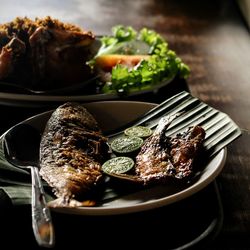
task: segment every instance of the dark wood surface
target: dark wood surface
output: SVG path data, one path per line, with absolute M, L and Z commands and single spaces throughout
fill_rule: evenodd
M 177 53 L 191 68 L 191 75 L 185 83 L 178 81 L 174 83 L 173 90 L 164 89 L 159 96 L 141 97 L 137 100 L 144 101 L 159 101 L 182 89 L 189 89 L 192 94 L 215 108 L 228 114 L 239 125 L 243 133 L 241 137 L 228 146 L 228 155 L 225 166 L 220 175 L 216 179 L 223 208 L 223 224 L 213 238 L 205 243 L 200 249 L 250 249 L 250 149 L 250 97 L 250 34 L 236 3 L 231 0 L 204 1 L 194 0 L 181 0 L 177 1 L 171 0 L 130 0 L 126 1 L 114 0 L 68 1 L 64 0 L 52 1 L 14 1 L 8 1 L 0 7 L 0 22 L 11 21 L 14 17 L 26 15 L 30 17 L 50 15 L 64 21 L 75 23 L 98 34 L 109 34 L 112 26 L 119 24 L 130 25 L 137 29 L 147 26 L 162 34 L 167 39 L 170 48 L 174 49 Z M 0 124 L 2 132 L 16 122 L 36 113 L 38 109 L 17 109 L 2 106 L 1 109 L 3 122 Z M 198 220 L 202 221 L 198 215 L 209 216 L 209 212 L 215 214 L 214 203 L 211 199 L 211 208 L 208 202 L 206 208 L 200 207 L 205 210 L 197 212 L 197 219 L 191 211 L 194 221 L 187 230 L 195 231 L 194 227 L 199 225 Z M 181 213 L 190 212 L 190 206 L 186 208 L 184 203 Z M 208 201 L 216 192 L 213 189 L 207 197 Z M 149 229 L 159 224 L 150 223 L 146 225 Z M 11 115 L 6 118 L 11 112 L 20 114 L 15 117 Z M 163 245 L 167 243 L 167 235 L 165 239 L 161 239 Z M 164 221 L 166 228 L 169 224 Z M 12 4 L 16 5 L 15 10 Z

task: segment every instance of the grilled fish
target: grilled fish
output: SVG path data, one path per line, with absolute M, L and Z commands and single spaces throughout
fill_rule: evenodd
M 144 185 L 157 182 L 163 182 L 170 177 L 178 179 L 184 179 L 192 174 L 194 162 L 197 157 L 198 153 L 202 146 L 205 136 L 205 132 L 203 128 L 199 126 L 195 126 L 188 128 L 188 130 L 171 137 L 165 135 L 167 129 L 174 117 L 163 117 L 152 135 L 144 141 L 140 151 L 136 157 L 135 171 L 135 175 L 121 174 L 111 174 L 115 177 L 140 183 Z
M 101 165 L 105 160 L 109 153 L 109 148 L 107 144 L 107 138 L 103 136 L 95 118 L 82 106 L 76 103 L 65 103 L 57 108 L 52 114 L 42 135 L 40 146 L 40 174 L 43 178 L 52 187 L 55 194 L 63 204 L 68 204 L 72 199 L 80 201 L 96 186 L 102 178 Z

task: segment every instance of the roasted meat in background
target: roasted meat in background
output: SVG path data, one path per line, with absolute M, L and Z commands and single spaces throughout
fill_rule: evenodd
M 0 24 L 0 80 L 10 82 L 17 83 L 33 89 L 51 89 L 64 86 L 83 81 L 90 78 L 91 74 L 90 67 L 85 63 L 93 57 L 91 46 L 95 38 L 92 32 L 84 30 L 72 24 L 66 24 L 50 17 L 42 19 L 36 18 L 34 21 L 26 17 L 24 18 L 17 18 L 13 21 L 5 24 Z
M 40 163 L 41 167 L 40 172 L 41 175 L 53 189 L 57 197 L 61 198 L 61 202 L 65 204 L 69 203 L 72 198 L 80 201 L 85 198 L 85 196 L 95 188 L 102 177 L 101 166 L 104 160 L 106 160 L 109 155 L 109 148 L 107 144 L 107 140 L 103 135 L 95 119 L 84 107 L 79 104 L 73 103 L 65 103 L 56 109 L 49 120 L 42 136 L 40 147 Z

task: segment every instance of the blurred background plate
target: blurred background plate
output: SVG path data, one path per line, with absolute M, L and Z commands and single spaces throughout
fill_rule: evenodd
M 139 90 L 135 90 L 125 94 L 111 93 L 97 93 L 99 77 L 97 73 L 93 73 L 85 82 L 68 84 L 61 88 L 53 89 L 42 91 L 31 90 L 25 88 L 23 84 L 9 82 L 0 81 L 0 105 L 10 106 L 15 107 L 52 107 L 61 103 L 69 101 L 86 102 L 101 101 L 110 100 L 116 100 L 142 97 L 147 94 L 156 94 L 162 88 L 166 87 L 176 79 L 178 80 L 178 76 L 173 76 L 166 79 L 161 82 L 150 85 L 143 89 Z M 91 50 L 91 54 L 96 55 L 101 45 L 100 38 L 103 36 L 96 36 L 96 39 L 92 45 Z
M 57 103 L 61 103 L 69 101 L 88 102 L 97 101 L 112 100 L 116 100 L 133 97 L 149 93 L 156 93 L 159 89 L 164 87 L 171 83 L 174 79 L 169 79 L 157 84 L 155 84 L 152 88 L 139 91 L 132 92 L 125 96 L 121 96 L 115 93 L 109 94 L 92 94 L 86 95 L 83 89 L 81 95 L 79 90 L 77 95 L 52 95 L 22 94 L 12 93 L 0 92 L 0 104 L 4 105 L 20 107 L 36 107 L 51 106 Z

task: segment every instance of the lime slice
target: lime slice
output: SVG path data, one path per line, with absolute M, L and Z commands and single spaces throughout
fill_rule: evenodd
M 141 147 L 143 143 L 143 139 L 142 138 L 133 136 L 134 137 L 128 136 L 124 136 L 126 137 L 120 137 L 112 141 L 111 146 L 111 148 L 114 152 L 122 154 L 130 153 L 136 151 Z
M 143 138 L 149 137 L 152 133 L 152 130 L 150 128 L 143 126 L 133 126 L 128 128 L 124 131 L 125 135 L 130 136 L 135 136 Z
M 116 157 L 112 158 L 104 163 L 102 166 L 102 169 L 105 173 L 110 174 L 115 173 L 113 174 L 118 174 L 125 173 L 132 169 L 134 165 L 134 163 L 133 159 L 129 157 L 125 157 L 121 156 L 122 157 Z

